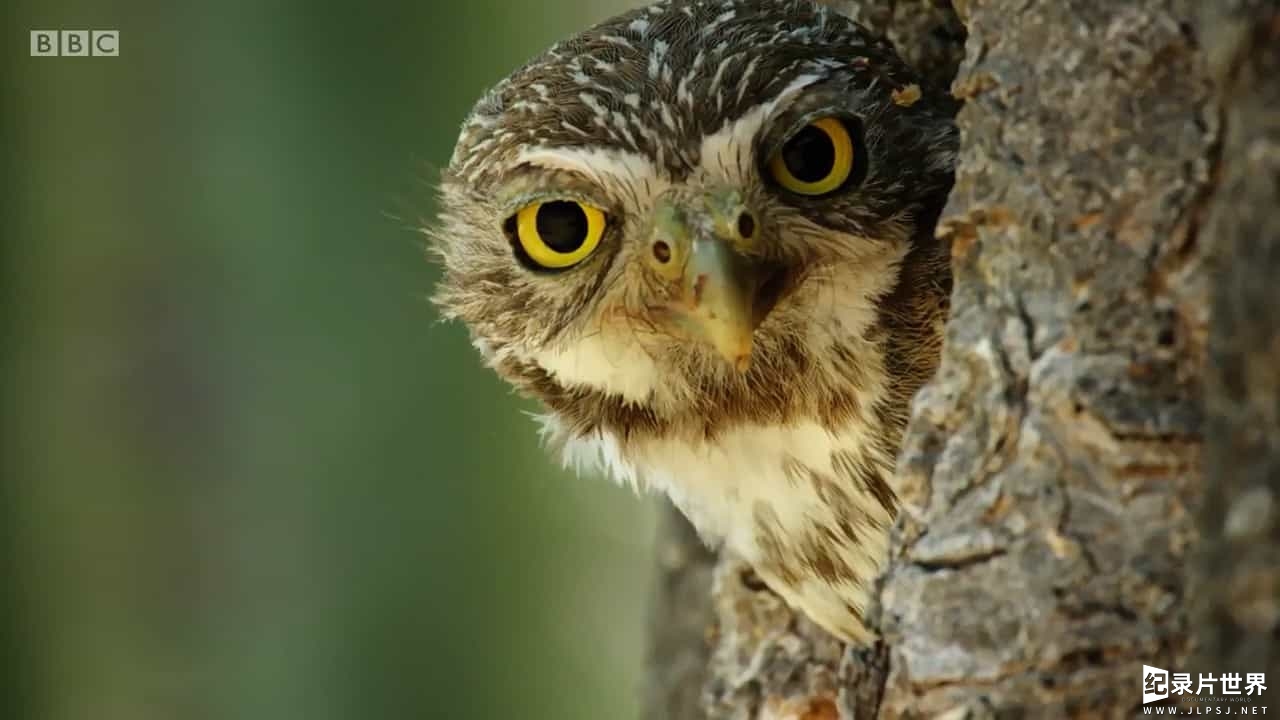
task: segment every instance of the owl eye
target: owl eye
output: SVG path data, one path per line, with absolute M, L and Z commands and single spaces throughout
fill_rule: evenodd
M 791 137 L 770 159 L 768 170 L 773 179 L 786 190 L 800 195 L 815 196 L 828 194 L 841 188 L 864 162 L 860 145 L 852 137 L 847 123 L 833 116 L 813 121 Z
M 540 267 L 550 269 L 563 269 L 581 262 L 597 247 L 606 225 L 603 211 L 588 204 L 567 200 L 557 200 L 530 204 L 519 211 L 514 219 L 514 232 L 520 248 L 530 261 Z

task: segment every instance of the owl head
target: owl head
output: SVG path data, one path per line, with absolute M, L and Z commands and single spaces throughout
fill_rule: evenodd
M 480 100 L 466 121 L 441 184 L 441 220 L 430 236 L 445 271 L 435 299 L 447 317 L 464 320 L 485 360 L 509 381 L 585 426 L 612 420 L 632 428 L 687 420 L 704 428 L 731 416 L 778 417 L 804 404 L 827 408 L 854 384 L 893 384 L 875 379 L 866 366 L 888 368 L 931 338 L 936 317 L 917 317 L 918 293 L 945 294 L 944 261 L 932 229 L 951 182 L 956 144 L 952 102 L 944 92 L 923 87 L 886 41 L 834 11 L 803 0 L 671 0 L 624 14 L 559 43 L 503 80 Z

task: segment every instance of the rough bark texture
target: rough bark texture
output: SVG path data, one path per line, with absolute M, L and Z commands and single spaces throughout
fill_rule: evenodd
M 1082 1 L 973 0 L 967 4 L 968 48 L 954 91 L 967 102 L 959 117 L 964 139 L 958 178 L 942 226 L 952 237 L 955 287 L 942 368 L 918 397 L 899 465 L 898 489 L 904 505 L 891 566 L 882 584 L 882 630 L 891 650 L 890 676 L 882 713 L 890 717 L 943 713 L 1130 716 L 1141 703 L 1140 665 L 1181 668 L 1189 649 L 1183 574 L 1195 536 L 1194 506 L 1201 484 L 1200 378 L 1208 318 L 1204 245 L 1197 239 L 1217 141 L 1218 121 L 1204 64 L 1180 7 L 1168 0 Z
M 926 77 L 929 82 L 941 88 L 948 88 L 964 55 L 965 29 L 949 0 L 817 0 L 888 38 L 906 62 Z
M 1224 127 L 1223 160 L 1203 235 L 1214 239 L 1215 269 L 1210 355 L 1206 377 L 1206 476 L 1210 478 L 1202 510 L 1202 569 L 1195 581 L 1207 590 L 1197 608 L 1196 627 L 1201 628 L 1198 668 L 1207 671 L 1263 672 L 1280 682 L 1280 655 L 1275 644 L 1280 621 L 1280 312 L 1280 128 L 1280 2 L 1224 2 L 1203 7 L 1197 25 L 1218 86 Z
M 1273 1 L 1198 3 L 1185 0 L 968 0 L 955 3 L 969 34 L 959 74 L 952 65 L 963 33 L 944 3 L 831 2 L 890 36 L 905 56 L 964 100 L 962 162 L 939 232 L 952 243 L 955 290 L 942 367 L 916 399 L 898 470 L 897 489 L 904 505 L 873 617 L 883 641 L 873 648 L 841 648 L 753 581 L 747 569 L 722 558 L 711 572 L 710 648 L 701 705 L 667 705 L 669 718 L 1005 717 L 1040 716 L 1130 717 L 1141 710 L 1140 665 L 1188 670 L 1195 648 L 1208 671 L 1276 672 L 1280 603 L 1280 282 L 1280 16 Z

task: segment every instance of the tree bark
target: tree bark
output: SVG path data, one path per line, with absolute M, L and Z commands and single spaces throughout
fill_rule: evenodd
M 871 648 L 842 648 L 754 581 L 747 569 L 726 558 L 668 569 L 659 587 L 678 587 L 687 572 L 710 579 L 710 601 L 699 605 L 709 638 L 699 703 L 688 692 L 653 718 L 993 717 L 1054 715 L 1126 717 L 1140 711 L 1142 664 L 1184 671 L 1194 662 L 1214 672 L 1278 672 L 1275 643 L 1280 614 L 1280 337 L 1280 89 L 1280 16 L 1273 1 L 1198 3 L 1187 0 L 957 0 L 961 27 L 947 3 L 882 1 L 830 3 L 890 36 L 906 59 L 966 102 L 958 118 L 963 140 L 956 185 L 938 231 L 952 246 L 955 288 L 941 369 L 916 398 L 895 481 L 903 505 L 873 619 L 882 641 Z M 968 32 L 958 77 L 953 66 Z
M 897 486 L 903 504 L 890 567 L 883 580 L 881 626 L 892 655 L 882 715 L 889 717 L 954 713 L 958 716 L 1053 714 L 1128 717 L 1141 705 L 1140 665 L 1182 668 L 1190 647 L 1184 574 L 1195 537 L 1194 508 L 1202 486 L 1200 394 L 1207 316 L 1206 247 L 1198 237 L 1217 147 L 1219 123 L 1206 70 L 1184 7 L 1170 0 L 1078 1 L 973 0 L 967 4 L 968 49 L 954 92 L 967 103 L 958 117 L 964 140 L 957 182 L 941 225 L 951 238 L 955 286 L 942 367 L 918 397 L 900 459 Z
M 1280 656 L 1275 643 L 1280 620 L 1280 313 L 1280 172 L 1280 16 L 1280 2 L 1244 2 L 1205 5 L 1197 22 L 1216 82 L 1225 135 L 1217 188 L 1210 204 L 1204 233 L 1215 241 L 1213 312 L 1206 380 L 1207 487 L 1200 517 L 1203 536 L 1198 574 L 1191 580 L 1207 590 L 1196 605 L 1196 627 L 1201 628 L 1197 669 L 1209 672 L 1262 672 L 1280 682 Z

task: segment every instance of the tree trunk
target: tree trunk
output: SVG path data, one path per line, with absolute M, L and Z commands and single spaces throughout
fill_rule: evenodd
M 955 290 L 941 369 L 916 398 L 895 481 L 903 506 L 873 619 L 883 638 L 874 648 L 844 648 L 786 607 L 729 558 L 663 565 L 661 595 L 651 665 L 668 669 L 672 647 L 688 662 L 675 694 L 657 673 L 649 691 L 653 718 L 1005 717 L 1027 715 L 1132 716 L 1142 704 L 1141 665 L 1186 671 L 1198 646 L 1197 664 L 1212 672 L 1275 672 L 1280 595 L 1277 542 L 1280 537 L 1280 187 L 1280 20 L 1273 2 L 1196 3 L 1185 0 L 956 0 L 963 28 L 945 3 L 883 1 L 831 3 L 891 37 L 907 59 L 966 102 L 958 117 L 963 139 L 957 182 L 938 230 L 952 245 Z M 696 540 L 687 532 L 673 541 L 686 559 L 695 556 Z M 690 586 L 709 587 L 710 601 L 689 604 Z M 968 36 L 958 77 L 954 66 L 967 27 Z

